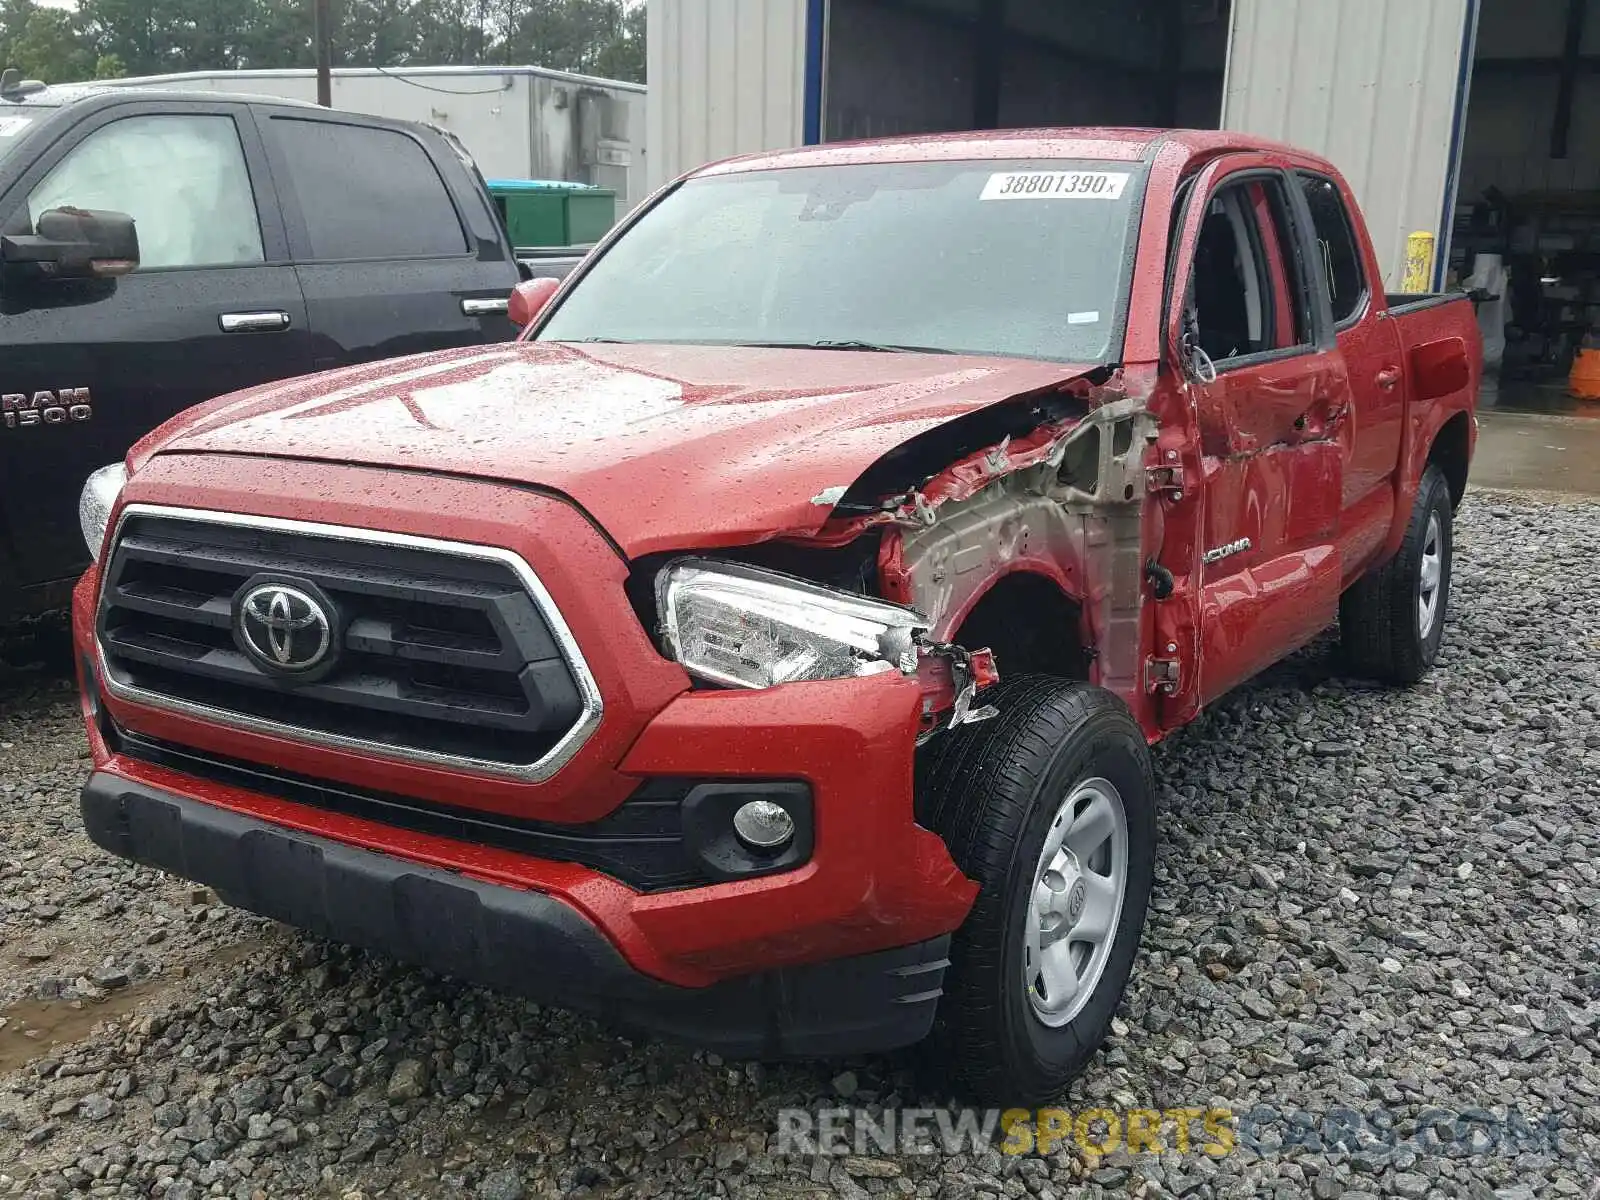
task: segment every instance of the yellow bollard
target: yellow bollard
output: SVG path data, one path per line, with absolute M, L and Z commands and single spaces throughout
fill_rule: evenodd
M 1424 293 L 1430 291 L 1433 269 L 1435 234 L 1425 231 L 1416 231 L 1407 237 L 1406 262 L 1401 291 L 1408 294 Z

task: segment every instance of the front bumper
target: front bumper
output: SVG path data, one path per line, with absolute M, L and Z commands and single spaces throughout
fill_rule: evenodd
M 95 628 L 98 574 L 91 568 L 74 596 L 74 623 L 93 766 L 101 775 L 254 822 L 260 828 L 375 853 L 410 871 L 430 870 L 559 902 L 588 922 L 634 972 L 663 984 L 698 990 L 736 978 L 912 946 L 953 932 L 965 918 L 978 888 L 957 869 L 940 837 L 917 824 L 913 808 L 913 761 L 922 700 L 917 684 L 896 673 L 751 691 L 700 691 L 651 644 L 625 595 L 626 564 L 575 508 L 550 496 L 487 483 L 367 469 L 238 457 L 156 456 L 130 482 L 124 499 L 451 539 L 512 549 L 539 572 L 587 658 L 606 702 L 602 723 L 560 772 L 540 782 L 497 779 L 249 731 L 105 694 L 98 679 Z M 271 785 L 219 781 L 118 753 L 101 733 L 112 724 L 131 734 L 223 760 L 260 765 L 290 775 L 513 819 L 574 825 L 605 818 L 643 783 L 665 780 L 725 781 L 798 780 L 811 789 L 815 839 L 810 861 L 784 873 L 664 891 L 640 891 L 590 867 L 297 802 Z
M 111 853 L 208 885 L 229 903 L 327 937 L 513 993 L 591 1013 L 620 1025 L 688 1040 L 732 1056 L 821 1056 L 885 1050 L 918 1042 L 930 1029 L 947 964 L 948 936 L 901 948 L 810 965 L 748 975 L 703 988 L 685 988 L 654 980 L 633 969 L 599 930 L 575 908 L 548 895 L 488 883 L 292 830 L 97 770 L 82 791 L 81 810 L 91 839 Z

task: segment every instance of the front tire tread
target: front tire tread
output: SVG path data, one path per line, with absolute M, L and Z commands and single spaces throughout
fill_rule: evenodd
M 1042 1100 L 1058 1093 L 1102 1042 L 1125 983 L 1143 923 L 1152 873 L 1154 783 L 1143 735 L 1122 701 L 1097 686 L 1046 676 L 1021 676 L 1004 680 L 982 698 L 1002 711 L 996 719 L 940 734 L 918 759 L 919 820 L 944 838 L 957 865 L 981 887 L 973 909 L 952 942 L 952 964 L 932 1041 L 943 1068 L 963 1092 L 1000 1104 Z M 1109 1004 L 1095 1000 L 1069 1024 L 1042 1033 L 1020 984 L 1020 966 L 1006 954 L 1018 878 L 1028 890 L 1043 831 L 1065 791 L 1051 778 L 1064 758 L 1087 756 L 1076 778 L 1102 773 L 1092 755 L 1108 746 L 1131 754 L 1135 762 L 1121 761 L 1122 797 L 1129 825 L 1130 865 L 1117 946 L 1095 993 L 1115 989 Z M 1026 1048 L 1041 1039 L 1050 1045 L 1049 1061 Z M 1041 792 L 1051 811 L 1040 824 Z M 1133 946 L 1123 944 L 1131 921 Z

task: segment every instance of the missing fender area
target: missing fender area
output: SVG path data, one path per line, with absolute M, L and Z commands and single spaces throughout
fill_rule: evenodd
M 982 703 L 972 693 L 1006 673 L 1033 671 L 1091 680 L 1132 703 L 1141 697 L 1147 455 L 1157 429 L 1148 405 L 1155 374 L 1116 369 L 1010 399 L 936 427 L 877 460 L 854 484 L 827 488 L 811 502 L 832 505 L 831 515 L 816 532 L 780 531 L 767 541 L 719 550 L 724 557 L 915 608 L 930 621 L 919 655 L 925 734 L 949 726 L 965 693 L 964 719 L 981 719 Z M 627 590 L 646 628 L 659 627 L 652 580 L 672 555 L 664 552 L 634 560 Z
M 971 636 L 991 631 L 967 625 L 981 601 L 1003 588 L 1044 584 L 1070 606 L 1022 604 L 1026 619 L 1061 622 L 1058 628 L 1017 630 L 994 647 L 998 670 L 1041 669 L 1020 651 L 1007 661 L 1007 649 L 1055 639 L 1078 652 L 1090 678 L 1130 701 L 1141 687 L 1139 622 L 1143 595 L 1142 534 L 1146 447 L 1155 440 L 1155 423 L 1146 406 L 1147 389 L 1133 396 L 1120 369 L 1097 383 L 1079 379 L 1053 394 L 986 411 L 985 418 L 997 424 L 1028 414 L 1038 423 L 968 452 L 911 488 L 882 496 L 863 514 L 865 483 L 889 478 L 890 467 L 910 468 L 921 448 L 914 442 L 879 463 L 849 490 L 820 539 L 835 545 L 881 526 L 877 578 L 881 596 L 922 611 L 931 621 L 930 641 L 983 649 Z M 955 700 L 947 691 L 936 704 L 942 710 Z

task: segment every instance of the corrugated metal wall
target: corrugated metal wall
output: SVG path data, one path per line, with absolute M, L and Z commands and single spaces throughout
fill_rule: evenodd
M 647 15 L 649 102 L 647 176 L 653 187 L 707 161 L 736 154 L 801 144 L 804 139 L 804 82 L 808 0 L 649 0 Z
M 1406 235 L 1415 230 L 1440 234 L 1439 256 L 1444 254 L 1441 224 L 1457 131 L 1456 108 L 1469 0 L 1234 0 L 1232 37 L 1223 106 L 1223 126 L 1283 140 L 1325 155 L 1346 174 L 1361 201 L 1390 288 L 1398 286 L 1404 264 Z

